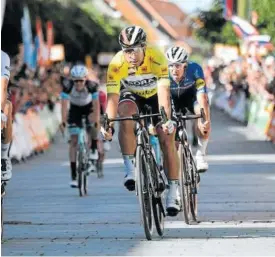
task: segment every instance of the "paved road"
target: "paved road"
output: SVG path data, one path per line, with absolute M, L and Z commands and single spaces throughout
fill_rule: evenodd
M 76 190 L 69 188 L 69 169 L 65 144 L 59 140 L 50 151 L 26 163 L 14 167 L 13 178 L 7 189 L 7 196 L 5 200 L 5 220 L 4 235 L 5 239 L 2 245 L 2 255 L 138 255 L 202 255 L 219 256 L 228 255 L 268 256 L 275 255 L 275 147 L 261 139 L 254 131 L 250 131 L 216 111 L 213 111 L 213 134 L 209 148 L 209 158 L 210 168 L 207 174 L 202 176 L 199 194 L 199 218 L 201 222 L 197 225 L 186 226 L 180 217 L 167 219 L 165 236 L 162 240 L 156 236 L 155 240 L 148 242 L 145 238 L 141 224 L 137 200 L 134 194 L 126 191 L 122 186 L 122 162 L 117 144 L 115 142 L 105 166 L 105 178 L 100 180 L 93 175 L 90 180 L 89 196 L 80 199 Z

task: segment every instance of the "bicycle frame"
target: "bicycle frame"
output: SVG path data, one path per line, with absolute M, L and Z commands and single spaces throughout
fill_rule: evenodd
M 81 151 L 85 153 L 85 155 L 87 150 L 86 145 L 86 132 L 87 134 L 86 129 L 86 123 L 84 117 L 82 120 L 82 126 L 83 127 L 79 128 L 78 137 L 78 151 Z M 85 156 L 86 158 L 86 155 Z
M 141 122 L 142 121 L 138 121 L 136 126 L 136 130 L 137 140 L 136 139 L 137 144 L 143 148 L 146 158 L 146 160 L 150 162 L 152 160 L 157 170 L 157 172 L 160 176 L 163 183 L 165 186 L 165 181 L 167 181 L 167 177 L 166 179 L 162 176 L 167 176 L 161 172 L 158 165 L 155 157 L 152 153 L 151 149 L 152 147 L 150 143 L 149 136 L 150 136 L 146 128 L 146 121 L 144 126 Z M 151 185 L 153 185 L 152 176 L 150 168 L 150 164 L 148 167 L 149 175 L 148 173 L 149 182 L 151 186 L 150 187 L 155 198 L 156 198 L 159 196 L 159 192 L 155 190 L 154 186 Z M 137 190 L 136 193 L 137 195 Z

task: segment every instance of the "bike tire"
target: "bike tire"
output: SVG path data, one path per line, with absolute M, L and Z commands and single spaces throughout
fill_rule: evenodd
M 197 172 L 196 165 L 194 161 L 193 156 L 190 154 L 189 158 L 190 164 L 192 168 L 191 175 L 191 184 L 190 201 L 190 208 L 193 221 L 197 221 L 198 208 L 197 191 L 198 187 Z
M 164 200 L 164 193 L 162 192 L 158 192 L 156 198 L 152 193 L 152 207 L 155 224 L 156 229 L 159 236 L 162 237 L 164 233 L 164 216 L 163 212 L 164 212 L 163 208 L 164 208 L 162 204 Z M 159 189 L 160 180 L 158 175 L 158 171 L 156 167 L 158 164 L 151 160 L 151 173 L 154 187 L 156 191 Z M 154 156 L 150 157 L 153 158 L 153 157 Z
M 190 185 L 187 184 L 188 172 L 188 166 L 186 162 L 186 153 L 184 148 L 182 144 L 179 144 L 178 153 L 180 164 L 179 179 L 180 189 L 182 209 L 183 218 L 184 218 L 186 224 L 190 224 L 191 217 L 190 198 L 190 193 L 191 193 L 190 189 Z
M 99 178 L 103 178 L 104 177 L 103 170 L 103 164 L 101 160 L 99 160 L 98 159 L 96 168 L 97 170 L 97 177 Z
M 3 198 L 1 195 L 1 242 L 3 239 L 3 234 L 4 226 L 3 211 Z
M 164 233 L 164 217 L 160 203 L 161 205 L 160 201 L 164 201 L 163 200 L 161 195 L 161 199 L 155 198 L 153 195 L 152 198 L 153 212 L 155 223 L 155 224 L 158 235 L 162 237 Z
M 137 191 L 139 202 L 141 217 L 145 233 L 147 240 L 152 240 L 153 230 L 153 222 L 152 199 L 152 195 L 151 190 L 149 186 L 148 173 L 148 165 L 143 148 L 141 146 L 137 146 L 136 155 L 136 172 L 137 176 L 136 183 Z
M 83 187 L 84 180 L 83 163 L 83 154 L 82 150 L 79 150 L 78 153 L 78 167 L 77 171 L 78 177 L 78 182 L 79 194 L 81 198 L 83 195 L 82 189 Z
M 86 174 L 85 175 L 83 171 L 82 174 L 83 172 L 83 186 L 84 194 L 87 195 L 88 193 L 88 185 L 87 187 L 88 182 L 88 178 Z

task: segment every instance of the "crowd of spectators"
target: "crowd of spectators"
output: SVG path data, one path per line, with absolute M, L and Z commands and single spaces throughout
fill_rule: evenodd
M 205 67 L 207 80 L 208 84 L 215 84 L 216 88 L 220 88 L 225 89 L 228 94 L 229 98 L 235 94 L 241 91 L 245 92 L 247 100 L 251 95 L 256 95 L 261 96 L 261 98 L 271 102 L 275 100 L 275 60 L 274 56 L 270 55 L 265 57 L 253 57 L 249 56 L 245 57 L 241 57 L 237 60 L 232 61 L 228 64 L 224 64 L 220 61 L 216 59 L 211 59 Z
M 22 63 L 22 59 L 15 57 L 11 62 L 11 76 L 9 86 L 9 96 L 13 106 L 13 115 L 18 112 L 25 113 L 29 108 L 37 111 L 47 105 L 51 111 L 53 110 L 55 103 L 59 101 L 62 88 L 60 81 L 62 75 L 69 76 L 70 69 L 73 65 L 70 63 L 55 63 L 48 68 L 44 67 L 40 67 L 34 71 L 29 68 L 26 64 Z M 102 84 L 104 81 L 104 76 L 99 68 L 95 66 L 93 69 L 90 69 L 89 78 Z

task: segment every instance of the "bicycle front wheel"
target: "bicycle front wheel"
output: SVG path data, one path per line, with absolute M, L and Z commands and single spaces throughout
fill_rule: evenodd
M 191 216 L 190 197 L 191 193 L 190 184 L 189 169 L 187 161 L 187 157 L 185 151 L 185 150 L 182 144 L 179 144 L 178 153 L 180 164 L 179 178 L 180 186 L 181 200 L 183 217 L 184 219 L 186 224 L 190 224 Z
M 84 177 L 85 176 L 84 173 L 84 165 L 83 160 L 84 156 L 83 155 L 83 151 L 80 149 L 79 148 L 78 155 L 78 166 L 77 170 L 78 176 L 78 181 L 79 195 L 82 196 L 84 196 L 82 195 L 86 193 L 84 191 L 83 193 L 84 184 L 84 180 L 86 183 L 86 181 Z
M 197 221 L 198 205 L 197 195 L 198 185 L 198 179 L 199 173 L 198 175 L 196 165 L 195 163 L 192 155 L 190 153 L 189 159 L 191 169 L 192 167 L 191 174 L 191 181 L 190 204 L 190 208 L 193 220 L 193 221 Z
M 148 174 L 148 163 L 143 149 L 141 146 L 137 146 L 136 155 L 136 170 L 137 178 L 136 185 L 140 208 L 142 221 L 145 233 L 147 240 L 151 240 L 152 239 L 153 229 L 153 223 L 152 200 L 152 194 L 149 183 Z

